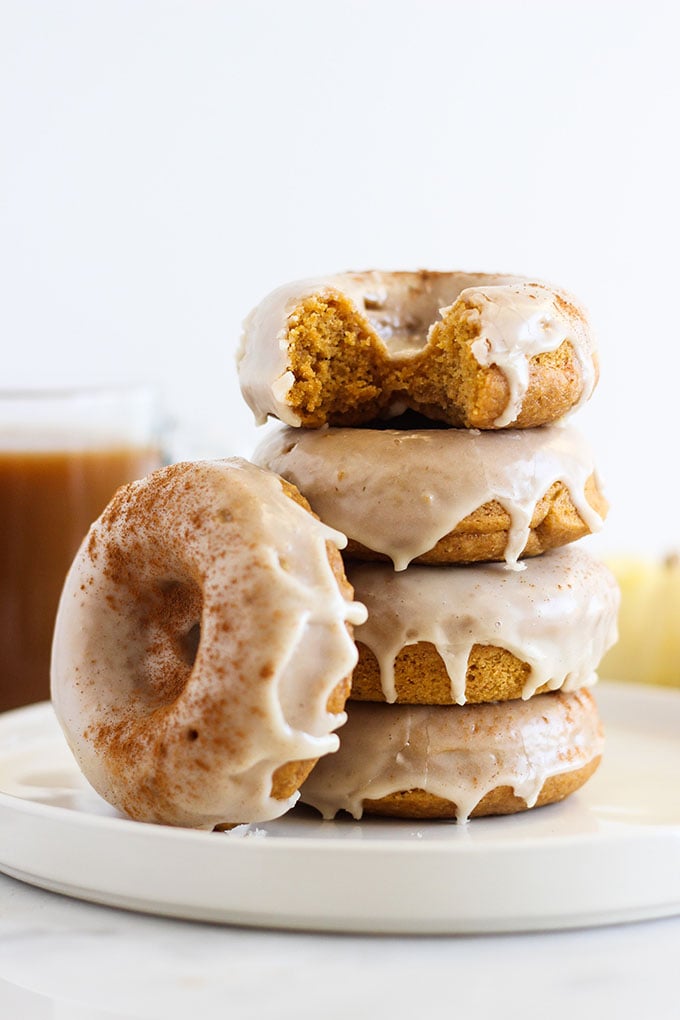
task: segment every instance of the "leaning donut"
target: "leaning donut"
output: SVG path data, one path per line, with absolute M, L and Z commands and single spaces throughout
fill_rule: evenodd
M 173 465 L 121 489 L 86 537 L 66 580 L 56 622 L 52 664 L 52 701 L 69 743 L 87 779 L 104 798 L 133 819 L 201 828 L 268 819 L 282 815 L 296 800 L 298 787 L 319 757 L 335 750 L 356 652 L 349 625 L 365 619 L 364 608 L 353 602 L 338 551 L 344 537 L 316 520 L 292 485 L 246 462 L 236 459 Z
M 271 414 L 289 425 L 316 428 L 325 424 L 354 426 L 397 415 L 409 408 L 453 426 L 487 429 L 508 427 L 524 428 L 553 423 L 589 398 L 598 377 L 593 336 L 584 310 L 567 294 L 540 281 L 520 277 L 454 272 L 367 272 L 343 274 L 289 284 L 271 293 L 247 318 L 238 358 L 242 393 L 260 424 Z

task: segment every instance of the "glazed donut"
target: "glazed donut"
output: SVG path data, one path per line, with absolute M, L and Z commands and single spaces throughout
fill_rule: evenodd
M 619 590 L 609 570 L 580 549 L 570 546 L 527 561 L 526 570 L 518 572 L 497 564 L 457 567 L 414 567 L 397 574 L 384 564 L 352 564 L 347 571 L 357 597 L 368 609 L 368 620 L 354 632 L 360 656 L 352 680 L 352 699 L 359 700 L 445 705 L 523 699 L 546 690 L 573 690 L 594 683 L 596 669 L 606 650 L 615 643 Z
M 255 462 L 282 475 L 297 486 L 323 521 L 349 536 L 345 557 L 363 560 L 392 560 L 396 570 L 403 570 L 410 563 L 454 563 L 501 560 L 514 564 L 520 555 L 536 555 L 600 529 L 608 507 L 599 487 L 591 450 L 574 428 L 553 426 L 540 429 L 479 432 L 445 428 L 415 429 L 358 429 L 326 428 L 318 430 L 279 428 L 260 444 L 254 454 Z
M 352 703 L 338 753 L 321 760 L 301 789 L 301 800 L 331 819 L 341 809 L 360 819 L 363 813 L 412 818 L 455 818 L 461 822 L 472 816 L 508 814 L 561 800 L 578 788 L 596 771 L 604 740 L 595 702 L 587 690 L 541 694 L 533 700 L 462 706 L 394 706 Z
M 456 272 L 368 272 L 342 274 L 288 284 L 271 293 L 246 319 L 238 359 L 242 394 L 261 424 L 271 415 L 290 425 L 316 428 L 325 424 L 354 426 L 394 416 L 409 408 L 451 425 L 488 429 L 505 427 L 526 428 L 554 422 L 588 399 L 597 380 L 597 362 L 592 334 L 584 311 L 569 295 L 544 283 L 520 277 Z
M 101 796 L 133 819 L 199 828 L 277 818 L 296 801 L 298 787 L 318 757 L 335 750 L 356 652 L 349 625 L 365 620 L 365 609 L 353 601 L 338 551 L 345 538 L 315 519 L 292 485 L 240 459 L 174 464 L 120 490 L 86 537 L 66 579 L 56 621 L 52 663 L 52 697 L 57 716 L 84 775 Z

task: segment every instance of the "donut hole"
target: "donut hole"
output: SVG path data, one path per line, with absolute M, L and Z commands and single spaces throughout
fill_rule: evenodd
M 200 642 L 201 632 L 200 622 L 195 622 L 185 634 L 180 634 L 178 638 L 178 645 L 180 653 L 188 667 L 193 668 L 197 654 Z
M 458 287 L 450 282 L 447 274 L 421 272 L 421 273 L 396 273 L 392 285 L 379 294 L 364 293 L 363 301 L 367 319 L 380 338 L 393 349 L 402 352 L 411 352 L 423 348 L 427 342 L 430 325 L 439 319 L 440 308 L 451 303 L 457 295 Z
M 173 579 L 160 580 L 150 591 L 144 621 L 144 651 L 141 662 L 141 687 L 147 698 L 154 707 L 174 702 L 182 693 L 191 675 L 200 644 L 203 601 L 201 591 L 197 583 L 191 579 Z

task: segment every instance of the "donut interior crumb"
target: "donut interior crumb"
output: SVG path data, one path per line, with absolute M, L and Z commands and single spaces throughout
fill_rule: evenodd
M 393 664 L 398 703 L 441 705 L 452 704 L 451 682 L 444 663 L 435 646 L 428 641 L 402 647 Z M 466 699 L 468 703 L 503 701 L 521 698 L 524 685 L 530 673 L 530 666 L 505 649 L 495 646 L 476 645 L 472 648 L 468 661 L 466 681 Z M 377 658 L 368 647 L 358 640 L 359 660 L 353 674 L 351 700 L 370 701 L 384 701 Z M 542 686 L 540 692 L 547 690 L 547 686 Z
M 328 420 L 349 425 L 378 417 L 386 401 L 382 392 L 380 356 L 374 339 L 366 330 L 349 301 L 339 295 L 333 298 L 312 296 L 300 303 L 289 321 L 289 365 L 296 379 L 287 400 L 307 427 L 318 427 Z
M 501 414 L 507 402 L 509 391 L 505 378 L 500 371 L 485 369 L 479 365 L 472 352 L 471 345 L 479 334 L 479 320 L 465 308 L 462 313 L 449 317 L 447 322 L 439 321 L 432 326 L 429 344 L 418 358 L 402 367 L 403 386 L 410 392 L 412 408 L 431 417 L 442 419 L 456 426 L 475 427 L 490 423 Z

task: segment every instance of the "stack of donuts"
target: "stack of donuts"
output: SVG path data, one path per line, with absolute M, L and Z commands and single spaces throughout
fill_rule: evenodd
M 135 820 L 210 829 L 277 818 L 301 798 L 330 818 L 340 811 L 463 820 L 475 814 L 509 813 L 563 798 L 586 780 L 600 761 L 603 732 L 589 688 L 601 657 L 614 639 L 618 591 L 609 572 L 570 543 L 600 527 L 606 511 L 590 450 L 573 428 L 555 424 L 590 397 L 598 372 L 587 318 L 571 298 L 541 283 L 518 278 L 448 273 L 366 272 L 297 283 L 274 292 L 247 319 L 238 362 L 242 391 L 258 420 L 280 419 L 250 462 L 234 459 L 173 464 L 119 490 L 86 536 L 65 581 L 55 625 L 51 673 L 53 705 L 75 758 L 97 793 Z
M 590 397 L 599 374 L 594 344 L 585 312 L 570 296 L 543 283 L 518 277 L 455 273 L 373 271 L 338 275 L 281 287 L 262 302 L 246 322 L 239 363 L 242 392 L 260 423 L 272 415 L 282 422 L 257 448 L 254 461 L 296 485 L 324 524 L 348 536 L 344 563 L 357 600 L 367 606 L 368 619 L 354 630 L 359 655 L 338 752 L 323 757 L 302 787 L 301 799 L 331 818 L 339 811 L 419 818 L 457 818 L 514 812 L 563 799 L 587 780 L 600 762 L 604 735 L 590 690 L 601 658 L 615 640 L 618 589 L 607 569 L 571 543 L 600 528 L 607 509 L 589 446 L 565 418 Z

